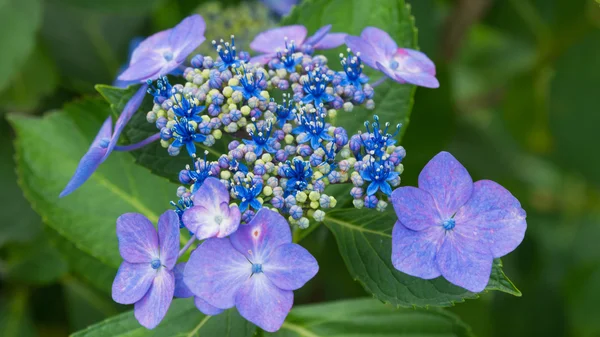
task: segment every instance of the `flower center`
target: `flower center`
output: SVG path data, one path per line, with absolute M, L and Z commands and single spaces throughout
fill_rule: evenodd
M 110 142 L 110 139 L 108 138 L 102 138 L 99 143 L 99 146 L 102 148 L 107 148 Z
M 262 269 L 262 264 L 252 264 L 252 272 L 253 274 L 257 273 L 261 273 L 263 272 Z
M 161 264 L 160 260 L 155 258 L 151 262 L 151 267 L 154 269 L 158 269 L 161 265 Z
M 455 226 L 455 220 L 452 218 L 445 220 L 442 225 L 445 230 L 452 230 Z
M 218 224 L 220 225 L 221 224 L 223 220 L 223 216 L 219 215 L 218 215 L 214 217 L 214 221 Z
M 170 51 L 165 51 L 163 54 L 163 58 L 167 61 L 171 61 L 173 58 L 173 53 Z
M 396 69 L 399 67 L 399 62 L 398 62 L 394 60 L 390 62 L 390 68 L 395 70 Z

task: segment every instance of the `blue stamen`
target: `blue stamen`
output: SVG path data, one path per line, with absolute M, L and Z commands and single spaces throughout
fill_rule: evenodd
M 286 187 L 286 190 L 294 196 L 298 191 L 302 191 L 306 189 L 308 185 L 312 180 L 313 172 L 309 162 L 306 162 L 299 159 L 294 159 L 293 162 L 287 161 L 285 165 L 281 167 L 281 171 L 282 175 L 288 179 Z
M 445 220 L 442 225 L 445 230 L 452 230 L 455 226 L 455 220 L 452 218 Z
M 264 78 L 264 74 L 259 71 L 255 74 L 247 72 L 244 66 L 242 66 L 242 71 L 236 68 L 235 70 L 238 76 L 241 86 L 231 86 L 234 90 L 242 92 L 243 96 L 246 100 L 250 99 L 251 97 L 255 97 L 261 101 L 264 101 L 265 99 L 261 94 L 261 90 L 260 83 Z
M 177 100 L 177 96 L 173 96 L 175 99 L 176 104 L 172 108 L 176 116 L 181 118 L 184 117 L 191 121 L 198 123 L 202 122 L 202 117 L 201 119 L 200 113 L 205 110 L 205 106 L 196 105 L 195 102 L 190 100 L 184 96 L 181 97 L 181 101 Z
M 108 138 L 102 138 L 99 143 L 98 145 L 102 148 L 107 148 L 110 142 L 110 139 Z
M 273 130 L 271 123 L 267 121 L 267 122 L 262 123 L 260 127 L 256 122 L 255 118 L 252 118 L 252 122 L 255 128 L 254 131 L 249 132 L 249 134 L 252 138 L 252 140 L 243 139 L 245 144 L 255 146 L 254 152 L 258 155 L 262 155 L 265 150 L 270 153 L 276 153 L 274 146 L 277 141 L 275 138 L 270 138 Z
M 187 118 L 183 117 L 183 118 L 176 119 L 176 123 L 172 129 L 174 141 L 171 146 L 179 148 L 185 145 L 189 155 L 191 156 L 195 155 L 196 149 L 195 142 L 201 143 L 205 141 L 206 137 L 207 136 L 197 133 L 194 125 L 188 122 Z
M 288 121 L 293 120 L 296 116 L 296 110 L 294 107 L 294 102 L 290 95 L 283 93 L 283 103 L 280 105 L 278 105 L 275 113 L 277 118 L 277 123 L 280 128 L 283 128 L 283 125 Z
M 323 73 L 322 73 L 320 68 L 317 68 L 311 72 L 307 67 L 308 80 L 304 82 L 303 87 L 304 92 L 307 94 L 302 100 L 305 104 L 313 102 L 316 107 L 317 107 L 323 102 L 327 103 L 332 101 L 336 98 L 334 96 L 327 93 L 326 89 L 328 85 L 331 81 L 330 77 Z
M 374 122 L 370 123 L 367 120 L 364 124 L 367 132 L 366 135 L 361 135 L 360 139 L 367 154 L 380 157 L 384 154 L 388 146 L 396 144 L 395 136 L 396 137 L 400 131 L 402 125 L 397 123 L 396 130 L 393 134 L 388 133 L 388 131 L 390 124 L 386 122 L 384 130 L 382 129 L 377 115 L 373 115 Z
M 222 38 L 218 45 L 213 39 L 212 44 L 219 55 L 221 61 L 215 64 L 221 72 L 225 70 L 230 67 L 232 68 L 236 68 L 240 66 L 240 61 L 237 55 L 235 44 L 234 35 L 231 35 L 231 43 L 225 42 Z
M 156 84 L 152 86 L 152 80 L 148 79 L 147 82 L 148 86 L 147 93 L 153 96 L 155 103 L 160 104 L 171 97 L 173 93 L 173 89 L 169 82 L 167 77 L 164 76 L 156 80 Z
M 282 62 L 274 64 L 274 69 L 279 69 L 283 68 L 287 71 L 291 73 L 296 71 L 296 66 L 302 63 L 302 56 L 294 57 L 296 51 L 295 44 L 293 40 L 288 44 L 287 38 L 285 38 L 285 48 L 283 52 L 277 50 L 277 58 Z
M 174 208 L 175 206 L 174 212 L 178 215 L 180 224 L 180 228 L 186 227 L 185 226 L 182 220 L 183 213 L 188 209 L 194 206 L 193 201 L 189 198 L 185 197 L 181 197 L 176 204 L 174 201 L 170 201 L 170 203 Z
M 396 61 L 391 61 L 390 64 L 390 68 L 395 70 L 396 69 L 399 67 L 399 63 Z
M 254 274 L 258 273 L 262 273 L 262 264 L 252 264 L 252 273 Z
M 361 77 L 364 66 L 360 58 L 360 54 L 358 52 L 355 56 L 348 48 L 346 57 L 342 54 L 340 54 L 340 61 L 345 73 L 341 73 L 344 78 L 340 84 L 340 85 L 345 86 L 349 84 L 353 85 L 357 90 L 362 90 L 362 84 L 367 82 L 369 80 L 365 76 Z
M 151 262 L 151 266 L 153 269 L 157 269 L 161 266 L 161 262 L 160 260 L 155 258 Z

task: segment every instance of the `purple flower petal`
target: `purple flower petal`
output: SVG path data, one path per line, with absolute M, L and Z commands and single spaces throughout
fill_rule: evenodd
M 100 129 L 99 133 L 98 133 L 87 152 L 81 159 L 73 176 L 59 196 L 61 198 L 71 193 L 83 184 L 95 171 L 104 160 L 108 144 L 110 140 L 112 132 L 112 120 L 110 115 L 105 121 Z
M 429 88 L 439 88 L 439 82 L 436 77 L 425 73 L 414 73 L 400 72 L 396 72 L 395 75 L 399 83 L 408 83 L 419 86 Z
M 203 183 L 199 189 L 194 193 L 193 199 L 195 206 L 185 211 L 182 218 L 184 224 L 191 232 L 195 233 L 196 237 L 201 240 L 216 236 L 220 238 L 225 237 L 236 231 L 239 225 L 241 218 L 241 213 L 237 205 L 229 206 L 230 196 L 227 188 L 219 179 L 209 177 Z
M 236 306 L 241 316 L 260 327 L 262 329 L 269 332 L 276 332 L 282 325 L 293 304 L 293 291 L 287 290 L 283 290 L 275 286 L 263 273 L 259 273 L 252 276 L 248 282 L 246 282 L 240 290 L 236 299 Z
M 159 246 L 158 237 L 155 228 L 149 220 L 141 214 L 135 213 L 127 213 L 120 216 L 117 220 L 117 236 L 119 244 L 119 251 L 124 260 L 131 263 L 146 263 L 149 265 L 152 260 L 159 257 Z
M 268 63 L 271 60 L 276 57 L 277 54 L 273 53 L 268 53 L 270 54 L 263 54 L 255 56 L 250 59 L 248 63 L 251 64 L 259 64 L 263 65 Z
M 293 40 L 296 46 L 300 46 L 303 44 L 307 34 L 306 28 L 301 25 L 294 25 L 290 26 L 285 26 L 268 30 L 257 35 L 251 43 L 250 48 L 257 52 L 268 53 L 275 53 L 279 49 L 283 50 L 285 47 L 285 38 L 287 37 L 289 42 Z
M 180 234 L 179 227 L 179 217 L 174 211 L 168 210 L 160 216 L 158 223 L 158 230 L 160 250 L 160 259 L 162 264 L 170 271 L 174 266 L 178 257 L 179 245 L 179 238 Z
M 406 81 L 397 75 L 397 74 L 394 70 L 378 61 L 377 63 L 376 61 L 376 69 L 380 70 L 380 71 L 393 80 L 399 83 L 406 83 Z
M 473 192 L 471 198 L 457 213 L 455 218 L 457 223 L 455 230 L 465 237 L 469 237 L 483 246 L 488 246 L 494 258 L 503 256 L 514 250 L 523 240 L 527 226 L 525 218 L 526 214 L 519 202 L 510 192 L 500 185 L 492 181 L 482 180 L 474 183 Z
M 117 120 L 115 124 L 114 132 L 108 146 L 107 152 L 104 159 L 108 157 L 116 145 L 121 134 L 123 130 L 133 115 L 139 108 L 146 94 L 148 86 L 145 82 L 126 104 L 121 114 Z
M 139 301 L 134 304 L 134 315 L 140 324 L 148 329 L 152 329 L 157 326 L 166 314 L 173 298 L 175 283 L 173 273 L 164 268 L 160 268 L 147 294 Z
M 183 262 L 175 265 L 172 271 L 174 275 L 175 284 L 174 293 L 174 297 L 181 298 L 188 298 L 194 296 L 194 295 L 189 289 L 183 280 L 184 276 L 184 270 L 187 262 Z
M 399 48 L 393 58 L 389 60 L 388 66 L 389 70 L 394 72 L 395 76 L 400 83 L 409 83 L 425 87 L 434 88 L 439 87 L 439 83 L 435 76 L 436 71 L 433 62 L 424 54 L 418 51 L 410 49 Z M 395 61 L 395 69 L 391 69 L 391 64 Z
M 453 216 L 460 207 L 466 203 L 471 196 L 473 187 L 472 178 L 462 164 L 455 159 L 449 152 L 441 152 L 431 159 L 421 172 L 418 179 L 419 188 L 423 189 L 431 194 L 436 202 L 438 208 L 442 219 L 446 220 Z
M 186 57 L 198 47 L 205 39 L 204 34 L 206 26 L 203 17 L 197 14 L 195 14 L 187 17 L 175 27 L 171 31 L 169 35 L 169 42 L 175 61 L 179 64 L 185 61 Z
M 157 271 L 153 269 L 149 263 L 134 263 L 134 264 L 124 261 L 119 268 L 112 286 L 112 297 L 115 302 L 122 304 L 132 304 L 140 300 L 148 291 L 157 273 Z
M 320 28 L 311 36 L 306 39 L 304 43 L 306 45 L 310 45 L 314 47 L 314 46 L 326 36 L 331 29 L 332 25 L 330 24 L 324 26 Z
M 154 79 L 160 77 L 163 69 L 169 62 L 167 61 L 161 56 L 157 54 L 149 54 L 141 58 L 134 63 L 131 63 L 129 67 L 118 76 L 118 79 L 122 81 L 144 81 L 148 79 Z
M 414 187 L 407 186 L 405 187 L 400 187 L 393 191 L 391 200 L 399 220 L 403 225 L 409 229 L 417 231 L 423 230 L 430 227 L 437 226 L 441 226 L 445 219 L 441 218 L 435 202 L 433 198 L 428 192 Z
M 328 34 L 324 37 L 315 45 L 314 44 L 314 49 L 323 50 L 336 48 L 344 44 L 346 36 L 349 36 L 345 33 L 332 33 Z
M 430 227 L 420 231 L 414 231 L 406 227 L 399 221 L 393 226 L 392 239 L 392 263 L 396 269 L 409 275 L 426 279 L 431 279 L 440 276 L 436 261 L 436 255 L 439 245 L 444 241 L 444 231 L 442 227 Z
M 361 33 L 361 38 L 366 41 L 379 50 L 379 53 L 382 53 L 388 57 L 394 54 L 398 48 L 396 42 L 390 37 L 388 33 L 378 28 L 374 27 L 366 27 Z
M 194 297 L 194 303 L 195 305 L 203 314 L 212 316 L 217 315 L 223 312 L 225 310 L 217 308 L 211 305 L 210 304 L 199 297 Z
M 269 7 L 272 11 L 281 16 L 285 16 L 286 15 L 290 12 L 293 7 L 293 6 L 297 4 L 299 0 L 260 0 L 268 7 Z
M 148 55 L 155 52 L 155 50 L 164 49 L 169 48 L 168 40 L 170 33 L 172 29 L 169 29 L 156 33 L 152 35 L 140 42 L 138 46 L 133 50 L 130 61 L 130 66 L 136 63 Z
M 302 246 L 291 243 L 280 245 L 272 253 L 264 262 L 262 266 L 262 271 L 274 285 L 283 290 L 295 290 L 300 288 L 317 274 L 319 267 L 315 258 L 305 249 Z
M 438 251 L 436 258 L 439 270 L 444 277 L 450 282 L 475 293 L 483 291 L 488 283 L 491 272 L 493 260 L 492 254 L 487 246 L 483 246 L 478 242 L 462 235 L 456 231 L 447 231 L 445 234 L 445 239 Z
M 371 45 L 371 44 L 359 37 L 353 36 L 346 36 L 345 40 L 346 44 L 355 54 L 360 53 L 361 60 L 366 64 L 372 68 L 378 69 L 377 62 L 385 62 L 388 60 L 383 53 L 381 53 Z
M 278 213 L 262 207 L 248 224 L 240 226 L 236 232 L 230 236 L 231 243 L 234 248 L 248 258 L 252 263 L 263 263 L 268 256 L 279 246 L 283 244 L 291 243 L 292 240 L 290 228 L 288 222 Z
M 235 306 L 235 296 L 242 285 L 249 279 L 252 270 L 252 266 L 245 257 L 232 247 L 229 239 L 218 239 L 212 238 L 207 240 L 192 253 L 184 271 L 184 281 L 188 287 L 196 296 L 200 297 L 211 305 L 221 309 L 227 309 Z

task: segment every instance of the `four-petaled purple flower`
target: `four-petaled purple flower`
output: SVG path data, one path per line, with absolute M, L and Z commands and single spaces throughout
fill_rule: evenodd
M 308 54 L 312 54 L 314 50 L 332 49 L 342 45 L 347 34 L 343 33 L 328 33 L 331 29 L 331 25 L 327 25 L 319 29 L 313 36 L 306 38 L 307 32 L 306 26 L 298 25 L 291 25 L 268 30 L 257 35 L 251 43 L 249 47 L 255 51 L 263 53 L 250 59 L 249 63 L 253 63 L 266 64 L 272 59 L 277 57 L 277 52 L 286 49 L 286 42 L 293 43 L 297 50 L 301 50 Z
M 318 271 L 318 264 L 314 257 L 304 248 L 292 242 L 291 230 L 286 220 L 276 212 L 262 208 L 248 224 L 242 226 L 228 238 L 207 240 L 192 253 L 184 271 L 184 281 L 193 294 L 217 309 L 227 309 L 235 306 L 242 316 L 262 329 L 269 332 L 277 331 L 282 325 L 293 304 L 293 290 L 298 289 L 315 276 Z
M 173 271 L 178 255 L 179 243 L 179 219 L 175 211 L 169 210 L 160 216 L 158 223 L 158 235 L 152 223 L 141 214 L 131 213 L 124 214 L 117 219 L 117 235 L 119 243 L 119 251 L 124 260 L 118 271 L 112 286 L 112 297 L 114 301 L 123 304 L 134 304 L 134 315 L 141 325 L 149 329 L 155 328 L 164 317 L 170 305 L 174 294 L 175 282 Z
M 175 284 L 174 297 L 181 298 L 185 298 L 194 297 L 194 304 L 200 311 L 206 315 L 218 315 L 224 311 L 209 304 L 201 298 L 196 296 L 191 292 L 187 286 L 184 281 L 184 272 L 187 262 L 183 262 L 175 265 L 173 271 L 175 278 Z
M 400 83 L 407 83 L 430 88 L 435 88 L 439 87 L 439 83 L 435 76 L 435 66 L 431 60 L 423 53 L 415 50 L 404 48 L 399 48 L 394 40 L 383 30 L 373 27 L 367 27 L 362 32 L 360 37 L 352 36 L 347 36 L 345 40 L 347 45 L 354 53 L 359 53 L 363 62 L 371 67 L 380 71 L 390 78 Z
M 474 292 L 482 292 L 488 283 L 494 258 L 499 258 L 513 251 L 523 240 L 526 228 L 526 214 L 519 202 L 509 191 L 493 181 L 481 180 L 474 183 L 466 169 L 449 153 L 441 152 L 428 163 L 419 175 L 419 188 L 411 187 L 400 187 L 392 192 L 392 202 L 398 217 L 392 233 L 392 262 L 395 268 L 410 275 L 426 279 L 432 279 L 441 275 L 452 283 Z
M 202 17 L 196 14 L 186 18 L 176 26 L 174 28 L 159 32 L 147 38 L 139 44 L 132 54 L 129 66 L 117 79 L 124 81 L 144 81 L 148 79 L 156 79 L 170 73 L 181 65 L 190 53 L 196 49 L 205 39 L 204 35 L 205 29 L 205 23 Z
M 218 178 L 208 177 L 194 194 L 192 198 L 194 206 L 188 209 L 183 213 L 182 220 L 185 226 L 200 240 L 202 240 L 213 237 L 224 238 L 237 230 L 241 219 L 241 212 L 237 205 L 229 205 L 230 196 L 227 188 Z

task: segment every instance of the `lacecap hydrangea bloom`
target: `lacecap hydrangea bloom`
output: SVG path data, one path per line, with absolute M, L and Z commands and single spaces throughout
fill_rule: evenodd
M 381 71 L 397 82 L 437 88 L 434 64 L 421 52 L 399 48 L 386 32 L 368 26 L 359 38 L 331 32 L 331 25 L 323 26 L 309 37 L 307 28 L 299 25 L 276 28 L 259 34 L 250 44 L 257 56 L 237 48 L 235 37 L 211 41 L 216 56 L 197 54 L 185 60 L 204 40 L 204 21 L 198 14 L 187 18 L 174 28 L 156 34 L 141 42 L 131 55 L 130 65 L 118 78 L 142 84 L 123 110 L 112 132 L 112 119 L 107 119 L 61 197 L 77 189 L 114 150 L 133 151 L 158 140 L 168 155 L 190 158 L 176 178 L 180 183 L 171 210 L 160 216 L 157 234 L 149 220 L 138 214 L 125 214 L 117 220 L 117 235 L 123 263 L 113 283 L 113 297 L 118 303 L 133 304 L 136 319 L 148 329 L 157 326 L 166 314 L 173 297 L 190 298 L 205 315 L 217 315 L 234 306 L 244 318 L 270 333 L 280 329 L 293 304 L 293 292 L 314 278 L 319 268 L 316 258 L 292 240 L 292 235 L 324 221 L 328 210 L 337 206 L 336 196 L 324 192 L 329 185 L 348 184 L 354 207 L 385 211 L 392 202 L 399 218 L 393 233 L 393 264 L 401 271 L 420 278 L 446 277 L 449 281 L 473 291 L 482 291 L 489 277 L 492 260 L 511 251 L 519 244 L 525 229 L 524 212 L 514 197 L 499 185 L 485 181 L 473 184 L 463 167 L 448 154 L 441 153 L 425 168 L 417 188 L 400 187 L 406 150 L 396 142 L 402 125 L 372 115 L 361 130 L 348 130 L 335 124 L 336 119 L 355 117 L 347 114 L 357 106 L 375 110 L 376 83 L 363 73 L 364 64 Z M 148 93 L 153 103 L 145 118 L 156 128 L 156 133 L 140 143 L 116 146 L 119 136 Z M 350 47 L 333 62 L 315 51 L 341 46 L 345 42 Z M 219 155 L 210 157 L 208 149 L 221 142 Z M 180 249 L 180 237 L 188 242 Z
M 488 283 L 494 258 L 499 258 L 511 252 L 522 242 L 526 229 L 526 214 L 519 202 L 510 192 L 495 182 L 488 180 L 481 180 L 474 183 L 468 172 L 450 153 L 441 152 L 426 165 L 419 175 L 419 187 L 401 187 L 392 192 L 392 202 L 398 218 L 392 232 L 392 260 L 394 267 L 405 273 L 426 279 L 430 279 L 442 276 L 452 283 L 474 292 L 482 292 Z

